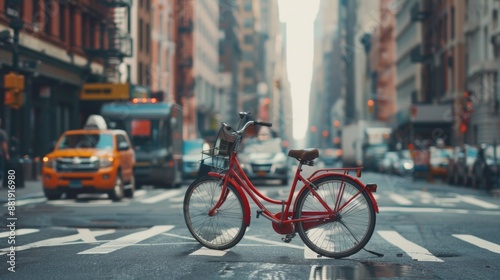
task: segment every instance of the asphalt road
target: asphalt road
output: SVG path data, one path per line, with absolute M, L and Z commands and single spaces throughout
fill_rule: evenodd
M 381 258 L 364 250 L 346 259 L 330 259 L 318 256 L 304 246 L 298 235 L 289 243 L 281 242 L 281 236 L 274 233 L 268 220 L 255 218 L 256 206 L 252 205 L 252 223 L 241 242 L 233 248 L 224 251 L 206 250 L 192 238 L 185 225 L 182 213 L 183 196 L 187 185 L 177 189 L 144 189 L 137 192 L 134 198 L 112 203 L 106 196 L 82 195 L 75 200 L 46 201 L 39 191 L 17 197 L 15 215 L 16 235 L 10 238 L 7 204 L 3 204 L 2 217 L 4 226 L 0 226 L 0 279 L 251 279 L 497 279 L 500 268 L 500 199 L 477 190 L 451 186 L 438 182 L 431 184 L 406 178 L 370 173 L 365 173 L 361 179 L 365 182 L 378 183 L 376 196 L 380 209 L 374 234 L 365 248 L 383 254 Z M 259 184 L 259 189 L 272 198 L 284 198 L 289 188 L 275 184 L 267 185 Z M 16 247 L 13 256 L 8 243 L 14 239 Z M 0 195 L 5 202 L 7 195 L 6 190 L 1 190 Z M 272 206 L 272 210 L 278 212 L 280 207 Z M 8 271 L 15 264 L 15 272 Z M 9 263 L 14 255 L 14 263 Z

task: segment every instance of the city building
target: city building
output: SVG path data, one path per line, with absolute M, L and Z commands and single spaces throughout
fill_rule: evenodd
M 106 81 L 113 73 L 108 72 L 115 60 L 129 55 L 131 39 L 128 31 L 116 29 L 114 14 L 116 9 L 124 6 L 126 10 L 130 1 L 90 1 L 77 4 L 69 1 L 19 1 L 18 13 L 6 13 L 4 0 L 0 4 L 0 31 L 11 30 L 11 26 L 19 27 L 19 44 L 12 47 L 11 43 L 3 41 L 0 46 L 1 77 L 13 71 L 25 76 L 24 103 L 18 110 L 1 105 L 3 124 L 10 136 L 16 136 L 20 141 L 21 154 L 37 157 L 44 156 L 51 148 L 51 144 L 64 130 L 81 127 L 80 105 L 79 97 L 82 84 L 89 81 Z M 17 22 L 16 17 L 20 19 L 24 26 L 11 24 Z M 107 53 L 106 59 L 100 54 Z
M 221 116 L 221 120 L 235 126 L 239 123 L 238 97 L 239 89 L 239 67 L 242 56 L 242 52 L 239 39 L 240 21 L 240 10 L 234 2 L 227 0 L 219 0 L 220 21 L 219 26 L 221 33 L 221 37 L 219 41 L 219 93 L 221 96 L 221 102 L 226 106 L 222 106 Z
M 337 26 L 338 3 L 335 1 L 324 0 L 320 2 L 319 10 L 314 23 L 314 46 L 313 69 L 309 107 L 309 124 L 307 144 L 310 146 L 324 148 L 332 146 L 334 137 L 337 133 L 333 124 L 334 120 L 341 118 L 336 114 L 340 111 L 333 110 L 335 104 L 341 97 L 339 77 L 343 76 L 339 70 L 340 60 L 341 54 L 339 36 Z
M 151 81 L 151 90 L 157 95 L 154 95 L 164 101 L 175 102 L 175 91 L 173 77 L 175 49 L 174 32 L 175 27 L 174 22 L 174 0 L 153 0 L 151 12 L 152 21 L 151 34 L 151 65 L 150 69 Z
M 455 129 L 455 135 L 463 135 L 464 142 L 470 144 L 480 144 L 484 143 L 491 144 L 500 142 L 500 97 L 498 80 L 500 51 L 500 32 L 499 15 L 500 3 L 496 1 L 466 1 L 466 6 L 459 6 L 454 9 L 465 9 L 465 20 L 463 28 L 466 42 L 466 91 L 472 96 L 468 97 L 457 91 L 456 95 L 455 106 L 457 113 L 454 118 L 456 122 Z M 473 108 L 466 107 L 469 97 Z M 457 11 L 457 18 L 464 12 Z M 462 30 L 456 29 L 457 34 Z
M 396 80 L 397 76 L 396 63 L 396 20 L 395 16 L 398 8 L 395 4 L 395 0 L 381 0 L 380 5 L 380 21 L 372 36 L 372 43 L 370 55 L 371 81 L 371 88 L 370 92 L 374 94 L 369 97 L 368 101 L 373 108 L 368 107 L 368 113 L 376 120 L 388 123 L 390 119 L 396 112 Z
M 260 11 L 254 7 L 254 1 L 250 0 L 239 0 L 237 2 L 240 9 L 241 20 L 240 37 L 240 44 L 242 51 L 242 60 L 240 63 L 240 70 L 238 100 L 238 107 L 240 111 L 246 111 L 250 112 L 254 115 L 257 115 L 259 106 L 258 85 L 259 81 L 257 75 L 260 70 L 257 66 L 259 59 L 258 44 L 259 38 L 255 26 L 255 13 Z

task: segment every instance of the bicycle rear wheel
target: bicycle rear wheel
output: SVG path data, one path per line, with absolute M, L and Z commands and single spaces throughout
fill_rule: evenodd
M 347 257 L 356 253 L 364 247 L 370 239 L 373 233 L 376 221 L 374 206 L 367 193 L 363 191 L 358 195 L 341 210 L 337 214 L 331 221 L 327 221 L 321 220 L 309 222 L 300 222 L 297 226 L 297 230 L 304 243 L 312 250 L 320 255 L 335 258 L 340 258 Z M 334 211 L 336 201 L 343 189 L 339 206 L 343 205 L 362 190 L 362 186 L 350 179 L 332 175 L 332 176 L 321 178 L 312 182 L 317 187 L 316 192 L 329 206 Z M 295 218 L 297 219 L 315 216 L 326 213 L 326 209 L 322 206 L 317 198 L 312 194 L 311 189 L 305 189 L 297 200 Z
M 246 228 L 244 221 L 245 209 L 243 205 L 242 199 L 239 194 L 232 185 L 228 184 L 224 202 L 216 211 L 212 217 L 208 213 L 218 201 L 221 195 L 222 187 L 222 181 L 211 177 L 205 177 L 197 180 L 190 185 L 185 194 L 183 211 L 186 224 L 193 237 L 203 245 L 211 249 L 223 250 L 234 246 L 241 240 L 245 232 Z

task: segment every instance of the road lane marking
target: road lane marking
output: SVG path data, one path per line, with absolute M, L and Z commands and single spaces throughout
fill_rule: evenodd
M 203 247 L 199 249 L 188 255 L 191 255 L 196 256 L 194 255 L 201 256 L 210 256 L 221 257 L 225 255 L 229 250 L 215 250 L 209 249 L 205 247 Z
M 81 228 L 76 230 L 79 231 L 77 232 L 81 235 L 81 239 L 85 242 L 88 243 L 92 243 L 97 242 L 96 238 L 95 237 L 89 229 Z
M 500 206 L 487 202 L 486 202 L 470 196 L 459 196 L 461 195 L 457 196 L 461 199 L 461 201 L 487 209 L 499 209 L 500 207 Z
M 304 249 L 304 247 L 302 246 L 292 244 L 288 243 L 273 241 L 265 239 L 260 238 L 255 236 L 249 236 L 245 235 L 244 238 L 247 239 L 264 243 L 271 244 L 284 247 L 299 249 Z
M 52 238 L 35 242 L 28 244 L 16 247 L 16 251 L 21 251 L 34 248 L 53 246 L 70 245 L 70 242 L 86 239 L 89 237 L 84 234 L 83 236 L 80 232 L 71 236 Z M 116 232 L 113 228 L 109 230 L 93 231 L 89 232 L 95 237 L 112 233 Z M 0 249 L 0 255 L 4 255 L 10 252 L 10 248 Z
M 39 232 L 39 229 L 30 229 L 26 228 L 28 229 L 17 229 L 15 232 L 15 236 L 25 235 L 27 234 Z M 10 236 L 10 231 L 6 232 L 4 232 L 0 233 L 0 238 L 4 238 Z
M 141 199 L 137 200 L 141 203 L 151 204 L 156 203 L 160 201 L 174 197 L 184 192 L 181 190 L 169 190 L 171 191 L 166 191 L 159 194 L 158 195 L 146 198 Z
M 134 233 L 127 235 L 96 247 L 79 253 L 77 254 L 107 254 L 112 252 L 123 248 L 140 242 L 151 237 L 170 230 L 174 228 L 174 226 L 169 225 L 167 226 L 155 226 L 147 230 Z
M 129 205 L 130 201 L 123 201 L 117 202 L 110 200 L 106 199 L 108 200 L 91 200 L 87 201 L 69 200 L 47 201 L 47 204 L 61 206 L 82 207 L 89 207 L 110 206 L 125 206 Z
M 406 239 L 397 232 L 395 231 L 378 231 L 378 234 L 387 241 L 403 250 L 407 254 L 413 259 L 418 261 L 439 262 L 444 262 L 444 261 L 436 257 L 426 249 L 423 247 Z
M 472 235 L 462 234 L 452 234 L 452 236 L 453 236 L 464 241 L 472 244 L 495 253 L 500 254 L 500 245 L 494 243 L 477 237 Z
M 394 193 L 390 193 L 389 196 L 390 199 L 397 203 L 401 205 L 411 205 L 414 203 L 412 202 L 406 198 L 400 195 Z
M 30 204 L 38 203 L 47 201 L 47 199 L 45 198 L 32 198 L 30 199 L 21 199 L 16 201 L 15 205 L 18 206 L 22 206 Z M 6 203 L 2 206 L 8 206 L 8 203 Z

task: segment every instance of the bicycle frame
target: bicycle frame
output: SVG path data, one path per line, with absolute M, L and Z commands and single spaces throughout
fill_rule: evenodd
M 280 234 L 290 234 L 295 232 L 294 224 L 301 222 L 307 228 L 313 227 L 335 220 L 338 213 L 355 198 L 364 191 L 367 192 L 375 208 L 376 213 L 378 213 L 378 208 L 375 200 L 371 192 L 376 191 L 376 186 L 365 185 L 355 178 L 347 174 L 350 170 L 361 171 L 362 167 L 354 168 L 319 169 L 307 178 L 301 176 L 302 166 L 300 162 L 296 171 L 288 197 L 286 201 L 271 199 L 260 192 L 253 184 L 247 176 L 241 166 L 237 158 L 237 149 L 230 156 L 229 167 L 226 173 L 209 172 L 209 176 L 223 180 L 221 195 L 217 202 L 208 214 L 212 217 L 218 208 L 224 203 L 228 193 L 227 182 L 234 186 L 242 198 L 245 210 L 244 222 L 248 227 L 250 224 L 250 208 L 247 195 L 252 199 L 259 208 L 257 212 L 257 219 L 260 215 L 272 221 L 274 230 Z M 299 181 L 305 183 L 297 197 L 308 188 L 317 199 L 320 204 L 324 207 L 325 211 L 321 212 L 309 212 L 300 218 L 294 218 L 296 207 L 294 203 L 292 211 L 290 211 L 293 201 L 295 190 Z M 342 178 L 341 182 L 340 192 L 336 199 L 335 205 L 333 209 L 326 203 L 316 191 L 316 187 L 311 182 L 317 179 L 334 175 Z M 344 181 L 346 177 L 354 181 L 364 188 L 347 201 L 341 204 L 342 195 L 345 186 Z M 282 205 L 282 211 L 275 213 L 268 210 L 259 198 L 271 204 Z M 343 171 L 343 173 L 335 173 L 335 171 Z M 325 173 L 317 176 L 321 172 Z

